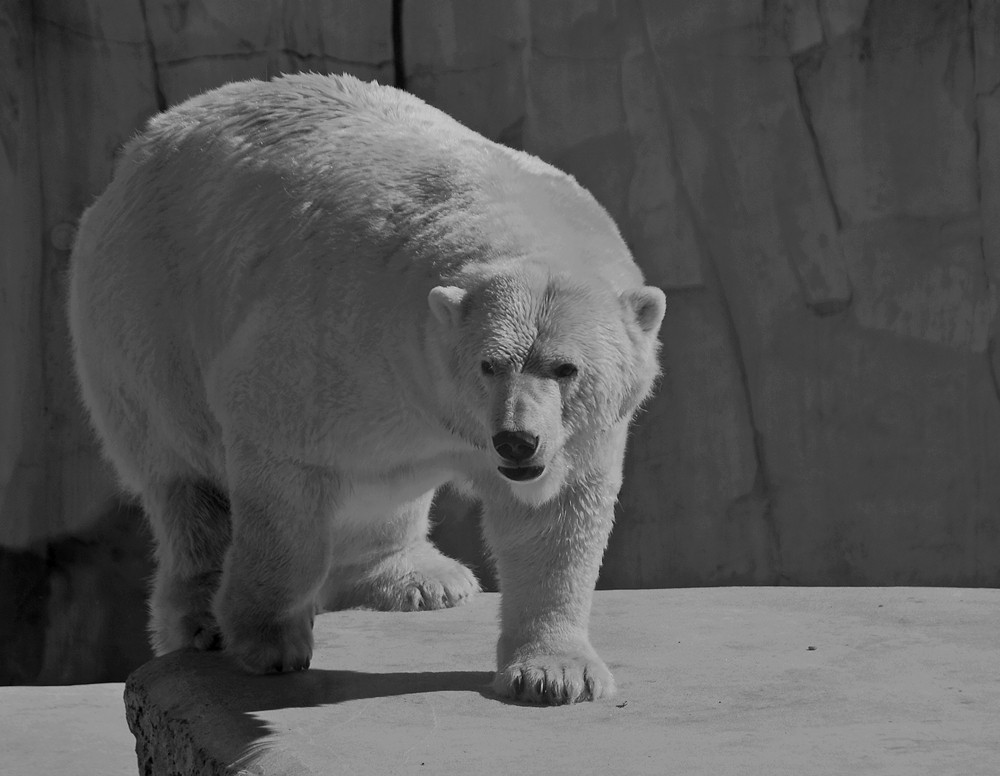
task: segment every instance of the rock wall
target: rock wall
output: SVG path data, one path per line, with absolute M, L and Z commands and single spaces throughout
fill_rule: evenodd
M 577 176 L 614 215 L 650 280 L 668 292 L 668 313 L 663 329 L 665 377 L 633 434 L 620 513 L 601 577 L 606 586 L 760 583 L 823 584 L 1000 584 L 1000 420 L 994 352 L 1000 243 L 996 223 L 1000 14 L 994 2 L 807 0 L 682 3 L 641 2 L 454 2 L 404 4 L 403 52 L 408 88 L 481 132 L 539 155 Z
M 349 73 L 403 86 L 488 136 L 534 153 L 577 176 L 613 214 L 650 280 L 667 292 L 662 384 L 634 430 L 618 520 L 601 577 L 606 587 L 733 583 L 1000 585 L 1000 407 L 996 352 L 1000 214 L 1000 11 L 994 0 L 715 0 L 670 4 L 651 0 L 162 0 L 18 0 L 0 6 L 0 534 L 8 569 L 48 555 L 50 541 L 114 525 L 119 495 L 76 400 L 63 313 L 65 268 L 76 218 L 109 181 L 116 151 L 151 113 L 225 81 L 300 70 Z M 436 536 L 448 550 L 483 565 L 473 507 L 445 495 Z

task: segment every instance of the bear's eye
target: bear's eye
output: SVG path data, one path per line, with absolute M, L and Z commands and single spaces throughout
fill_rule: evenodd
M 563 363 L 555 367 L 554 374 L 557 379 L 568 379 L 577 375 L 578 371 L 577 367 L 571 363 Z
M 491 376 L 495 374 L 495 369 L 492 363 L 487 360 L 483 360 L 480 365 L 481 370 L 484 375 Z

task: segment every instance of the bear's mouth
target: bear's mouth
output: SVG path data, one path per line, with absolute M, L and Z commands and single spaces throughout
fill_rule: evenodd
M 508 467 L 501 466 L 497 468 L 501 474 L 510 480 L 517 482 L 526 482 L 536 479 L 541 476 L 544 471 L 545 467 L 541 466 Z

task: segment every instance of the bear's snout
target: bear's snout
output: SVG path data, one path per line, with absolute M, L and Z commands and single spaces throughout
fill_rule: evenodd
M 505 460 L 518 464 L 528 460 L 533 456 L 538 446 L 539 438 L 525 431 L 505 431 L 493 435 L 492 442 L 495 449 Z
M 540 477 L 544 470 L 544 466 L 523 465 L 532 458 L 538 448 L 540 438 L 525 431 L 508 431 L 504 430 L 494 435 L 492 439 L 493 446 L 505 461 L 515 465 L 498 467 L 498 471 L 508 479 L 517 482 L 531 481 Z

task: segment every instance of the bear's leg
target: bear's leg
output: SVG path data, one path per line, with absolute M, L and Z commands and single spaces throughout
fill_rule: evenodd
M 509 486 L 493 481 L 484 484 L 484 535 L 496 561 L 501 597 L 501 633 L 497 648 L 498 670 L 492 687 L 500 696 L 533 703 L 563 704 L 613 695 L 616 689 L 611 673 L 590 644 L 588 629 L 592 598 L 602 558 L 613 523 L 614 505 L 621 482 L 620 476 L 625 434 L 624 429 L 606 442 L 614 447 L 605 453 L 609 459 L 588 472 L 574 472 L 576 480 L 568 482 L 556 497 L 537 507 L 516 499 Z
M 142 488 L 143 503 L 156 539 L 157 569 L 150 601 L 150 626 L 152 646 L 158 656 L 181 648 L 216 649 L 220 647 L 219 629 L 211 610 L 212 598 L 218 586 L 224 555 L 230 539 L 229 506 L 225 493 L 207 481 L 179 478 L 164 483 L 152 483 Z
M 427 538 L 429 530 L 429 513 L 434 491 L 430 492 L 398 508 L 387 521 L 381 516 L 373 516 L 371 532 L 359 540 L 372 549 L 355 555 L 367 556 L 366 562 L 337 565 L 332 569 L 324 590 L 323 600 L 324 608 L 331 610 L 361 606 L 383 611 L 407 611 L 441 609 L 459 605 L 479 590 L 479 584 L 472 572 L 460 562 L 444 555 Z
M 224 563 L 222 580 L 213 607 L 223 637 L 224 649 L 248 672 L 258 674 L 308 668 L 313 646 L 312 627 L 317 597 L 330 565 L 331 514 L 338 498 L 338 480 L 334 472 L 273 456 L 250 442 L 238 441 L 226 445 L 232 516 L 232 538 Z
M 568 491 L 542 507 L 529 507 L 512 500 L 490 504 L 484 514 L 486 540 L 496 561 L 501 598 L 501 635 L 497 646 L 498 670 L 493 686 L 500 696 L 535 703 L 558 704 L 594 699 L 615 693 L 612 675 L 589 642 L 588 627 L 593 591 L 613 518 L 613 499 L 597 508 L 586 498 Z

